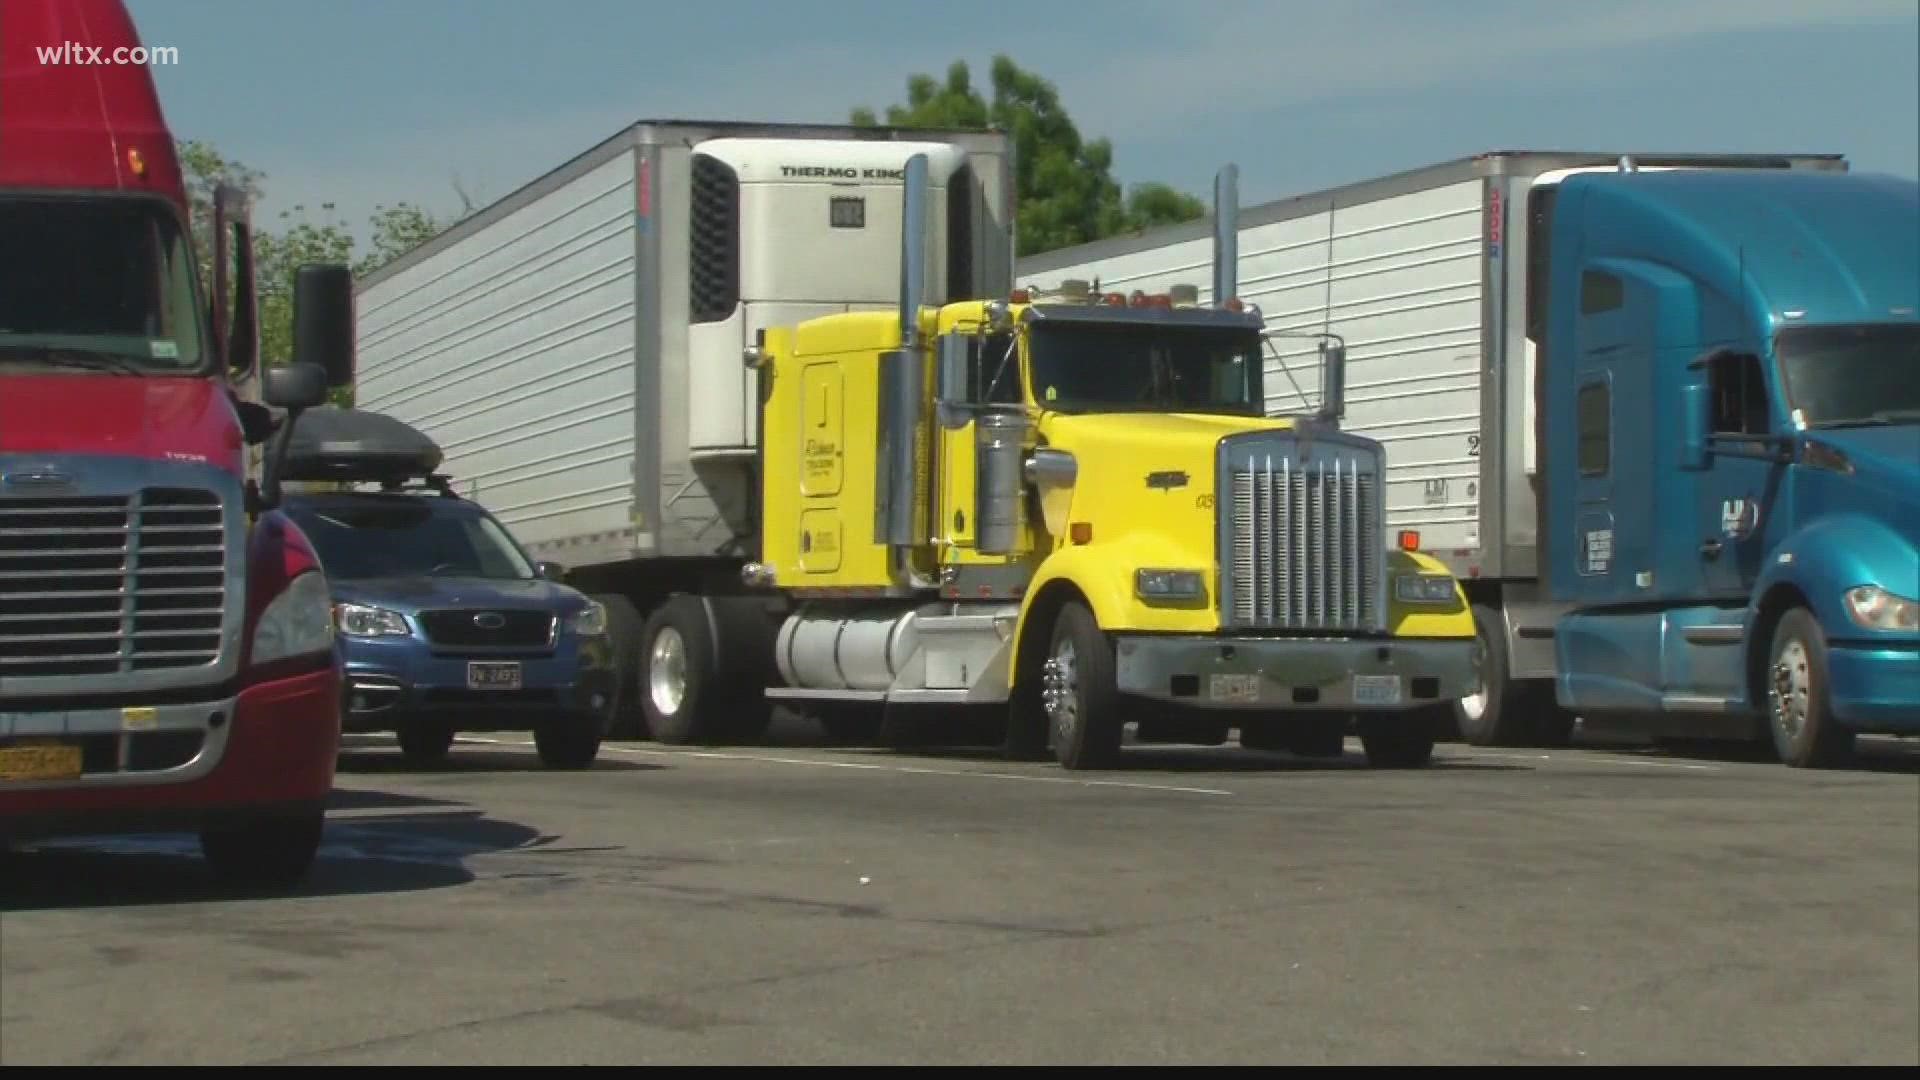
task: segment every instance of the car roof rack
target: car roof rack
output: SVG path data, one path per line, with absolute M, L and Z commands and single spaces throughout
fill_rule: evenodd
M 376 483 L 391 491 L 412 480 L 422 482 L 443 494 L 452 494 L 450 478 L 437 471 L 444 458 L 441 448 L 421 431 L 391 416 L 363 410 L 325 406 L 303 411 L 291 432 L 281 472 L 281 479 L 294 482 Z

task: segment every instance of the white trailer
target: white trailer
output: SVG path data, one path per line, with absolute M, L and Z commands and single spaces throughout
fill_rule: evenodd
M 901 286 L 901 189 L 909 157 L 926 154 L 931 180 L 926 276 L 929 299 L 1005 295 L 1012 286 L 1014 217 L 1012 145 L 1005 133 L 745 123 L 646 121 L 634 124 L 366 277 L 358 286 L 356 406 L 392 415 L 430 434 L 445 451 L 444 468 L 461 491 L 488 507 L 539 558 L 562 566 L 565 579 L 606 603 L 623 669 L 635 672 L 641 620 L 670 593 L 708 596 L 716 655 L 750 654 L 764 621 L 764 600 L 740 595 L 739 568 L 758 556 L 758 378 L 742 359 L 760 329 L 832 312 L 897 307 Z
M 1345 429 L 1388 446 L 1387 526 L 1395 541 L 1439 556 L 1466 583 L 1489 658 L 1484 690 L 1455 704 L 1461 734 L 1476 745 L 1563 742 L 1574 723 L 1553 701 L 1555 607 L 1543 601 L 1537 577 L 1536 355 L 1547 317 L 1545 224 L 1559 180 L 1572 172 L 1630 167 L 1847 169 L 1842 155 L 1760 155 L 1493 152 L 1242 210 L 1236 237 L 1239 297 L 1260 309 L 1271 337 L 1266 376 L 1268 413 L 1311 410 L 1318 397 L 1314 336 L 1331 332 L 1347 345 Z M 1016 278 L 1028 286 L 1082 278 L 1100 291 L 1161 292 L 1173 283 L 1205 279 L 1215 243 L 1208 222 L 1194 222 L 1021 259 Z

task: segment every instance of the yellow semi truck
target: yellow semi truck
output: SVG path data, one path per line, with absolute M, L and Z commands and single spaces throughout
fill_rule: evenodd
M 1477 687 L 1479 652 L 1465 593 L 1437 559 L 1390 544 L 1385 530 L 1383 446 L 1339 430 L 1345 349 L 1337 339 L 1321 340 L 1323 402 L 1315 415 L 1264 417 L 1266 327 L 1259 312 L 1236 301 L 1232 171 L 1216 182 L 1214 293 L 1205 305 L 1193 285 L 1156 296 L 1103 294 L 1089 281 L 990 298 L 926 305 L 927 157 L 916 154 L 905 168 L 900 309 L 830 314 L 763 330 L 745 356 L 759 383 L 759 555 L 740 571 L 744 585 L 769 597 L 770 665 L 731 661 L 732 671 L 766 670 L 766 698 L 810 704 L 831 724 L 852 714 L 951 717 L 951 706 L 975 706 L 1005 717 L 1009 750 L 1052 753 L 1069 770 L 1113 766 L 1131 722 L 1140 741 L 1224 742 L 1236 726 L 1243 746 L 1329 756 L 1355 727 L 1371 764 L 1399 768 L 1425 764 L 1452 701 Z M 690 597 L 676 617 L 668 606 L 648 620 L 639 683 L 653 728 L 689 741 L 732 728 L 719 694 L 689 692 L 721 665 L 696 619 L 701 605 Z

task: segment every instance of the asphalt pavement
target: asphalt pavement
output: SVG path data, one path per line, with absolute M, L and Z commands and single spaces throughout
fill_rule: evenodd
M 249 897 L 213 884 L 188 836 L 75 841 L 5 856 L 0 877 L 0 1064 L 1131 1064 L 1135 1063 L 1920 1064 L 1920 748 L 1877 746 L 1860 767 L 1834 773 L 1622 747 L 1496 752 L 1447 743 L 1425 771 L 1370 771 L 1353 741 L 1339 763 L 1216 748 L 1131 748 L 1120 770 L 1084 775 L 974 752 L 893 752 L 811 746 L 806 732 L 777 733 L 772 746 L 707 751 L 611 743 L 592 772 L 548 773 L 514 734 L 458 743 L 446 768 L 409 770 L 384 739 L 352 739 L 323 856 L 304 888 Z

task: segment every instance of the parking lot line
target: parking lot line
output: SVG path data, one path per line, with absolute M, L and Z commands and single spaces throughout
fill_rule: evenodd
M 1024 781 L 1081 786 L 1114 787 L 1211 796 L 1233 796 L 1229 790 L 1129 781 L 1081 779 L 1071 777 L 922 767 L 731 752 L 688 750 L 666 750 L 605 744 L 603 750 L 644 756 L 697 758 L 928 775 Z M 458 741 L 499 745 L 532 746 L 531 740 L 525 741 L 461 736 Z

